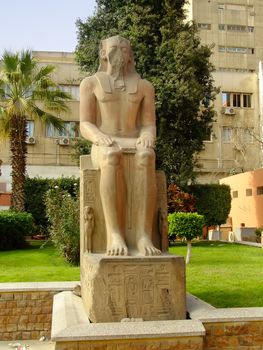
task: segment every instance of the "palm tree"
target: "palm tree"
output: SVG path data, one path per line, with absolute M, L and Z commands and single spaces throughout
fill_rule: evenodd
M 26 164 L 27 146 L 26 142 L 27 132 L 27 119 L 39 119 L 45 123 L 49 123 L 59 130 L 63 129 L 63 124 L 62 120 L 54 115 L 59 112 L 69 110 L 65 102 L 70 99 L 70 95 L 60 90 L 58 86 L 52 79 L 52 73 L 56 67 L 49 65 L 41 67 L 37 65 L 37 60 L 33 58 L 30 51 L 23 51 L 20 53 L 13 53 L 5 52 L 0 63 L 0 133 L 9 137 L 11 154 L 12 182 L 12 195 L 11 204 L 12 208 L 21 211 L 25 211 L 25 193 L 24 189 L 26 169 Z

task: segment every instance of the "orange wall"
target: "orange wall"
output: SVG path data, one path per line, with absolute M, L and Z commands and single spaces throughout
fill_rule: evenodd
M 245 227 L 263 227 L 263 194 L 257 194 L 257 188 L 261 186 L 263 187 L 263 168 L 253 171 L 247 172 L 235 175 L 221 179 L 219 183 L 229 185 L 231 189 L 232 200 L 231 205 L 231 210 L 229 216 L 232 217 L 233 229 L 241 226 L 241 223 L 245 223 Z M 252 189 L 252 195 L 250 196 L 247 195 L 246 190 Z M 233 196 L 233 191 L 237 191 L 237 196 L 235 199 Z
M 0 193 L 0 206 L 10 206 L 11 204 L 11 193 Z

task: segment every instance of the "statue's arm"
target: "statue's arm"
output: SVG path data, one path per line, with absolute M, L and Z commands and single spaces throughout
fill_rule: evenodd
M 87 77 L 81 82 L 80 87 L 80 130 L 83 137 L 88 140 L 97 145 L 110 146 L 113 142 L 109 136 L 102 133 L 99 129 L 96 124 L 96 97 L 94 93 L 95 86 L 95 82 L 93 77 Z
M 144 93 L 144 97 L 142 101 L 141 110 L 140 117 L 141 115 L 140 126 L 141 124 L 140 132 L 140 136 L 137 143 L 145 147 L 149 147 L 153 148 L 155 144 L 156 134 L 156 128 L 155 105 L 155 99 L 154 88 L 152 84 L 147 81 L 143 81 L 143 86 L 142 86 Z

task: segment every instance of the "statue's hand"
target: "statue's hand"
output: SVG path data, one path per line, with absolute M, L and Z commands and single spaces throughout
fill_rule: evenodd
M 155 138 L 151 135 L 150 135 L 146 134 L 148 135 L 143 135 L 137 139 L 136 145 L 137 147 L 148 148 L 154 148 L 155 146 Z
M 108 147 L 112 145 L 114 141 L 111 138 L 111 137 L 102 133 L 98 133 L 95 138 L 95 145 L 102 146 L 108 146 Z

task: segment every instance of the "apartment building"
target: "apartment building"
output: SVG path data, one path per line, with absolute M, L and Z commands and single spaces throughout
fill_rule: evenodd
M 215 85 L 220 88 L 215 104 L 216 116 L 211 134 L 204 142 L 204 148 L 198 155 L 198 165 L 196 169 L 198 176 L 198 182 L 203 183 L 217 182 L 224 177 L 262 167 L 263 159 L 262 147 L 263 105 L 263 81 L 260 63 L 263 58 L 263 0 L 229 0 L 225 1 L 211 0 L 189 0 L 187 7 L 188 19 L 195 21 L 199 29 L 201 39 L 204 44 L 213 45 L 213 54 L 211 59 L 215 69 L 214 75 Z M 70 111 L 59 116 L 65 121 L 65 133 L 59 133 L 51 127 L 45 126 L 36 121 L 28 120 L 28 165 L 27 170 L 29 175 L 47 177 L 74 175 L 78 175 L 78 169 L 71 156 L 71 146 L 78 134 L 79 83 L 82 78 L 74 59 L 74 53 L 50 52 L 33 52 L 40 65 L 53 64 L 57 68 L 54 78 L 64 90 L 72 94 L 73 100 L 69 103 Z M 0 191 L 10 190 L 10 181 L 9 150 L 8 141 L 0 140 L 0 158 L 3 162 L 1 167 L 2 173 L 0 177 Z
M 220 92 L 215 102 L 216 117 L 211 135 L 204 142 L 204 149 L 198 156 L 198 181 L 202 183 L 216 182 L 223 177 L 262 167 L 261 131 L 262 117 L 262 72 L 259 64 L 263 58 L 263 0 L 229 0 L 225 1 L 209 0 L 190 0 L 187 6 L 188 18 L 195 21 L 198 27 L 202 43 L 213 46 L 213 54 L 211 59 L 215 69 L 214 75 L 215 85 L 220 88 Z
M 75 138 L 79 136 L 79 84 L 82 78 L 83 78 L 75 61 L 73 53 L 57 52 L 51 52 L 33 51 L 33 56 L 37 58 L 40 66 L 44 66 L 50 64 L 56 67 L 53 78 L 60 86 L 61 89 L 71 94 L 72 100 L 68 102 L 69 111 L 61 113 L 59 116 L 64 120 L 65 128 L 64 132 L 59 132 L 49 125 L 45 125 L 36 120 L 27 120 L 28 135 L 27 140 L 28 151 L 27 160 L 27 172 L 30 177 L 38 176 L 41 177 L 79 176 L 79 169 L 75 161 L 73 160 L 71 147 L 74 142 Z M 1 166 L 0 187 L 0 192 L 9 192 L 11 189 L 11 176 L 9 146 L 8 140 L 0 139 L 0 158 L 3 162 Z

